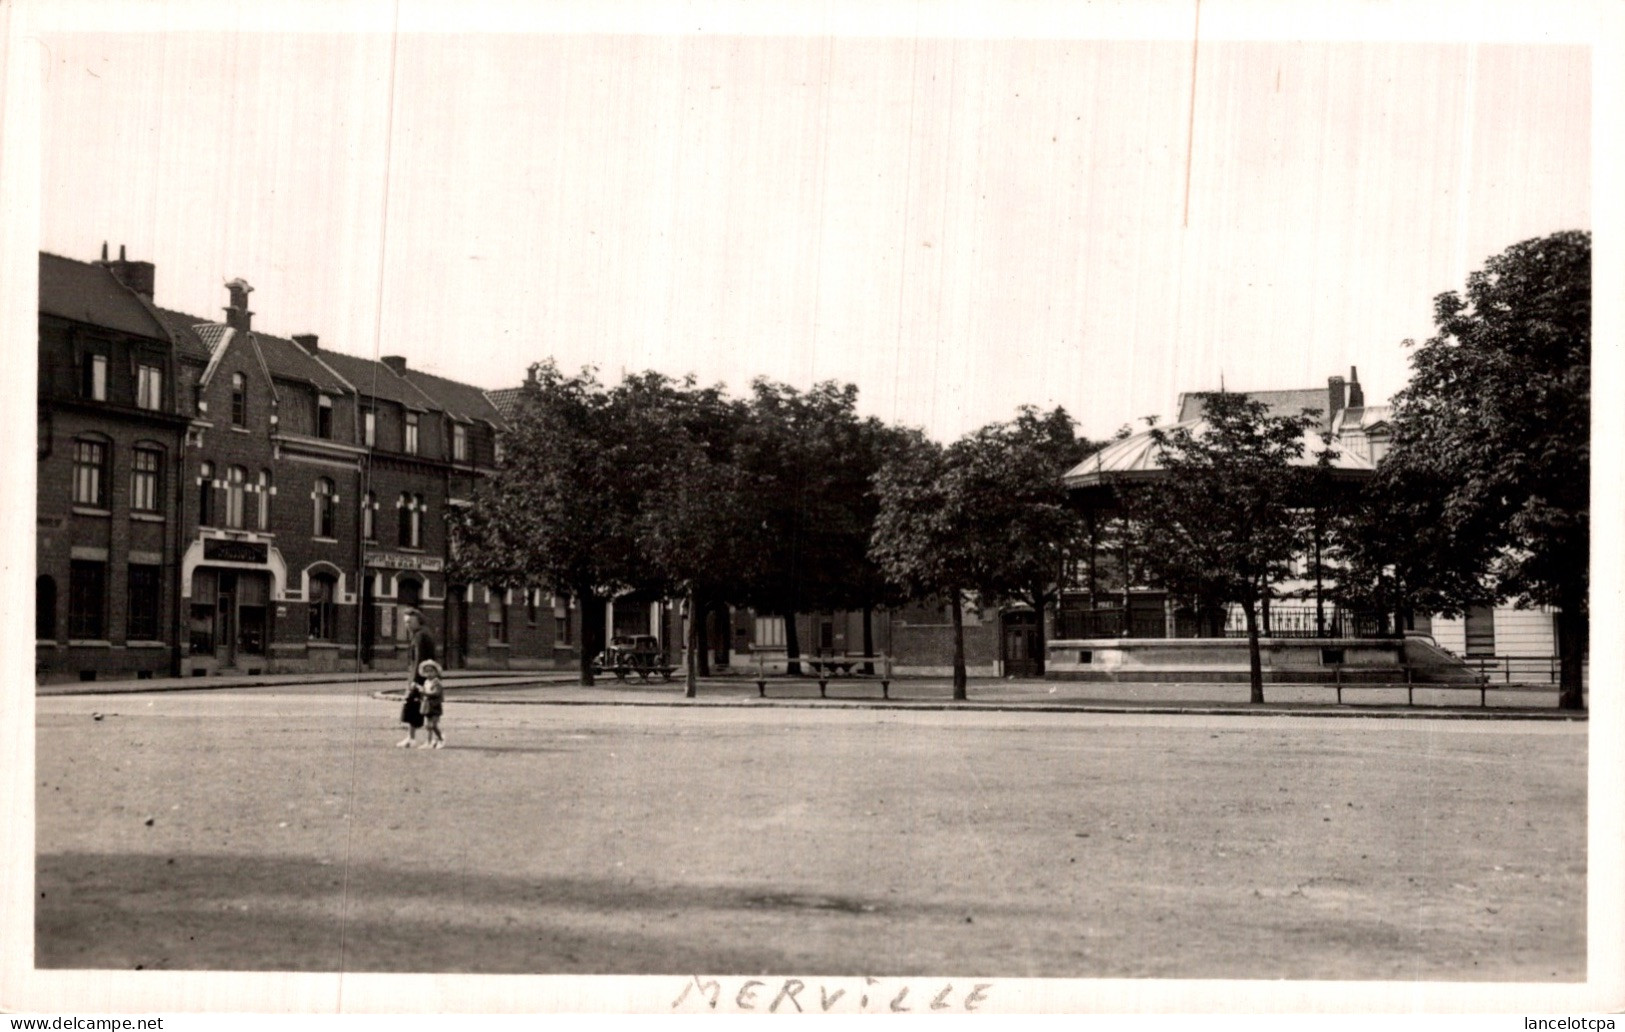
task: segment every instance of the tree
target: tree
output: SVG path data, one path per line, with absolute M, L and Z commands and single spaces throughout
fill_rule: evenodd
M 1019 602 L 1031 606 L 1037 617 L 1038 634 L 1037 672 L 1043 673 L 1045 611 L 1059 600 L 1069 558 L 1085 531 L 1081 516 L 1071 504 L 1062 478 L 1092 447 L 1076 437 L 1073 419 L 1059 406 L 1048 414 L 1024 405 L 1014 421 L 986 425 L 955 447 L 966 469 L 965 487 L 991 540 L 984 580 L 976 586 L 987 600 Z
M 1435 298 L 1436 334 L 1411 354 L 1412 380 L 1395 398 L 1392 447 L 1382 466 L 1391 494 L 1446 546 L 1413 569 L 1414 585 L 1439 597 L 1448 613 L 1489 597 L 1556 608 L 1562 708 L 1582 707 L 1582 665 L 1588 632 L 1589 548 L 1591 242 L 1589 232 L 1567 231 L 1515 244 L 1469 275 L 1465 295 L 1450 291 Z M 1406 530 L 1400 526 L 1377 542 L 1404 545 Z
M 746 414 L 743 406 L 724 397 L 720 388 L 697 388 L 692 378 L 679 382 L 652 372 L 625 379 L 611 394 L 611 407 L 625 437 L 640 444 L 623 452 L 624 472 L 642 485 L 634 531 L 645 586 L 664 595 L 678 595 L 686 599 L 685 695 L 696 697 L 706 603 L 732 601 L 761 543 L 754 538 L 749 500 L 755 496 L 748 477 L 733 462 L 734 448 Z
M 755 487 L 754 507 L 763 546 L 743 587 L 749 605 L 785 618 L 788 672 L 800 673 L 796 614 L 823 609 L 856 608 L 866 603 L 867 547 L 874 509 L 869 482 L 879 450 L 871 442 L 877 430 L 856 414 L 857 387 L 824 381 L 805 392 L 761 378 L 753 381 L 749 418 L 739 438 L 736 462 Z
M 639 581 L 638 546 L 639 485 L 627 472 L 627 454 L 638 448 L 612 410 L 609 396 L 590 369 L 567 378 L 550 361 L 533 366 L 523 399 L 505 432 L 503 466 L 476 488 L 471 504 L 447 515 L 454 548 L 449 572 L 454 579 L 499 585 L 545 583 L 576 600 L 582 613 L 580 675 L 582 685 L 593 683 L 592 662 L 603 646 L 603 601 Z
M 1140 560 L 1170 591 L 1195 601 L 1199 610 L 1215 604 L 1236 603 L 1242 608 L 1248 632 L 1251 703 L 1263 703 L 1259 610 L 1275 582 L 1287 578 L 1291 559 L 1304 547 L 1306 525 L 1304 471 L 1294 465 L 1304 452 L 1303 435 L 1318 422 L 1313 415 L 1271 416 L 1266 405 L 1243 394 L 1213 393 L 1203 394 L 1204 424 L 1151 430 L 1165 476 L 1149 485 L 1120 492 L 1136 522 Z

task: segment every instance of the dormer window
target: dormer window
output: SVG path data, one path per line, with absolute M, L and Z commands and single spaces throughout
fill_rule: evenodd
M 364 414 L 364 445 L 369 448 L 376 447 L 376 411 L 369 407 Z
M 416 456 L 419 452 L 419 418 L 417 414 L 408 412 L 405 416 L 404 453 Z
M 85 356 L 82 373 L 81 395 L 90 400 L 107 401 L 107 359 L 105 355 L 93 354 Z
M 332 400 L 328 395 L 320 394 L 317 398 L 317 407 L 315 424 L 317 437 L 325 439 L 332 439 L 332 421 L 333 417 Z
M 452 457 L 454 461 L 466 462 L 468 458 L 468 448 L 467 427 L 461 424 L 452 424 Z
M 149 410 L 160 410 L 162 406 L 162 369 L 156 365 L 140 364 L 137 369 L 137 407 Z

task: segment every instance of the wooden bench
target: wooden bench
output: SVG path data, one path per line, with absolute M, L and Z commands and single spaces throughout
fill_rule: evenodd
M 838 676 L 856 680 L 880 680 L 883 698 L 889 700 L 889 684 L 891 679 L 890 662 L 887 657 L 876 655 L 847 656 L 840 657 L 818 656 L 802 658 L 798 661 L 810 668 L 818 684 L 821 698 L 827 698 L 827 687 L 830 680 Z M 756 682 L 760 697 L 764 698 L 767 679 L 763 664 L 759 658 Z M 871 674 L 856 673 L 858 666 L 875 663 L 882 664 L 882 673 L 878 678 Z

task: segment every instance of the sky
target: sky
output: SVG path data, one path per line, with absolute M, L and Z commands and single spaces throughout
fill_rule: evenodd
M 1170 415 L 1180 390 L 1307 388 L 1357 367 L 1369 401 L 1386 400 L 1407 378 L 1405 339 L 1430 335 L 1432 299 L 1507 245 L 1556 230 L 1591 227 L 1591 56 L 1586 47 L 1540 43 L 1222 38 L 1223 4 L 1206 6 L 1208 39 L 1184 5 L 1153 39 L 1078 33 L 1071 39 L 873 32 L 872 26 L 792 33 L 534 31 L 284 32 L 270 26 L 99 32 L 42 32 L 40 248 L 92 260 L 104 242 L 157 265 L 158 304 L 218 320 L 231 277 L 250 281 L 256 328 L 284 335 L 308 332 L 351 354 L 404 354 L 412 365 L 491 389 L 519 384 L 532 361 L 596 366 L 607 380 L 646 367 L 745 390 L 756 375 L 805 387 L 825 378 L 857 383 L 863 411 L 949 439 L 1029 404 L 1066 407 L 1093 438 L 1148 414 Z

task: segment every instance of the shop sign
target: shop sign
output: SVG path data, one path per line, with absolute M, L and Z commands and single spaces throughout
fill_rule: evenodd
M 211 561 L 263 564 L 268 563 L 268 545 L 264 542 L 255 542 L 226 539 L 205 538 L 203 543 L 204 547 L 204 560 Z
M 391 552 L 377 552 L 368 554 L 367 564 L 380 569 L 394 569 L 430 572 L 440 572 L 443 568 L 443 561 L 441 557 Z

